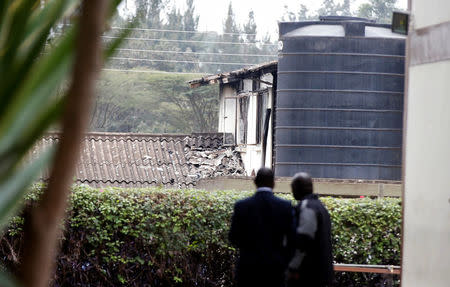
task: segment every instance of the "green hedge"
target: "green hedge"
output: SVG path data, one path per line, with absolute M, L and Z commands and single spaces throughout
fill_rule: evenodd
M 227 238 L 231 213 L 235 201 L 253 193 L 229 191 L 211 192 L 191 190 L 137 189 L 94 189 L 87 187 L 74 187 L 69 211 L 69 218 L 65 224 L 65 228 L 54 285 L 76 286 L 231 286 L 232 270 L 235 251 L 229 244 Z M 332 216 L 335 261 L 340 263 L 379 264 L 388 264 L 399 265 L 401 208 L 399 199 L 374 200 L 370 199 L 344 199 L 322 198 Z M 20 253 L 20 243 L 22 236 L 22 217 L 16 217 L 1 241 L 2 256 L 4 264 L 14 269 L 17 262 L 13 253 Z M 373 280 L 374 276 L 361 276 L 349 274 L 339 274 L 337 278 L 341 286 L 350 286 Z M 29 196 L 29 201 L 34 201 L 41 187 L 37 186 Z

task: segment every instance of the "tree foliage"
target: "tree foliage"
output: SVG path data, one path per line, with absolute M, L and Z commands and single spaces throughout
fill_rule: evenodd
M 245 39 L 249 42 L 253 42 L 256 40 L 257 26 L 255 21 L 253 9 L 252 11 L 251 9 L 248 15 L 248 19 L 247 23 L 243 26 L 243 31 L 245 34 Z
M 359 17 L 367 17 L 375 20 L 379 23 L 391 23 L 392 19 L 392 11 L 394 10 L 397 0 L 369 0 L 369 3 L 363 4 L 360 5 L 357 12 Z
M 118 132 L 175 132 L 182 133 L 215 131 L 217 127 L 217 116 L 218 106 L 217 87 L 208 87 L 192 90 L 188 88 L 186 81 L 196 78 L 205 73 L 218 73 L 239 69 L 245 66 L 267 62 L 276 58 L 276 51 L 269 37 L 260 42 L 256 37 L 257 29 L 253 11 L 249 11 L 248 21 L 242 25 L 237 23 L 233 7 L 230 2 L 223 25 L 223 33 L 207 32 L 198 32 L 199 17 L 195 11 L 195 0 L 186 0 L 186 7 L 183 11 L 174 6 L 167 10 L 169 1 L 155 0 L 137 0 L 136 5 L 137 9 L 134 18 L 139 20 L 138 27 L 120 49 L 118 55 L 106 67 L 111 69 L 130 70 L 136 71 L 128 73 L 107 71 L 99 82 L 99 94 L 91 121 L 91 130 Z M 198 73 L 202 74 L 183 75 L 171 74 L 171 72 Z M 116 23 L 126 23 L 126 18 Z M 170 73 L 159 74 L 158 70 Z M 144 73 L 149 70 L 155 73 Z M 160 16 L 151 19 L 156 14 Z
M 179 133 L 202 132 L 213 132 L 217 130 L 218 120 L 218 103 L 217 86 L 207 86 L 191 90 L 185 82 L 200 76 L 196 74 L 145 73 L 105 71 L 99 81 L 97 91 L 98 97 L 91 120 L 91 130 L 96 131 L 150 133 Z
M 222 191 L 211 192 L 195 190 L 133 189 L 74 187 L 62 247 L 62 252 L 58 258 L 58 271 L 55 278 L 55 285 L 62 286 L 213 286 L 231 286 L 233 268 L 236 252 L 227 240 L 231 215 L 235 201 L 251 195 L 254 192 Z M 401 204 L 399 199 L 348 199 L 322 198 L 329 211 L 332 221 L 332 233 L 334 261 L 338 263 L 400 265 L 400 255 Z M 3 248 L 2 258 L 7 258 L 5 263 L 15 266 L 10 251 L 17 251 L 16 244 L 21 235 L 22 221 L 20 217 L 16 217 L 3 238 L 1 248 L 8 243 L 12 248 Z M 380 278 L 372 274 L 348 274 L 336 273 L 337 281 L 336 286 L 379 286 Z M 41 188 L 37 186 L 35 191 L 28 196 L 35 199 Z M 289 194 L 282 197 L 293 200 Z
M 317 11 L 309 11 L 306 6 L 302 4 L 296 9 L 292 9 L 285 5 L 284 13 L 281 19 L 283 21 L 292 21 L 317 20 L 319 16 L 329 16 L 333 15 L 344 16 L 356 16 L 369 19 L 374 20 L 378 23 L 390 23 L 391 21 L 392 13 L 398 0 L 370 0 L 366 3 L 361 3 L 353 12 L 352 5 L 353 0 L 345 0 L 341 1 L 333 0 L 323 0 L 320 7 Z
M 235 70 L 253 64 L 259 64 L 276 59 L 276 50 L 270 37 L 257 37 L 258 29 L 253 10 L 249 11 L 247 20 L 243 23 L 238 23 L 235 14 L 235 8 L 230 1 L 226 11 L 222 33 L 198 31 L 199 16 L 196 12 L 194 0 L 186 0 L 185 9 L 181 10 L 175 6 L 167 6 L 173 2 L 160 0 L 136 0 L 137 13 L 133 16 L 139 20 L 138 27 L 145 30 L 134 30 L 131 39 L 127 40 L 118 54 L 107 67 L 112 69 L 133 70 L 145 70 L 192 73 L 219 73 Z M 218 110 L 215 86 L 203 90 L 189 91 L 181 78 L 187 81 L 199 76 L 182 77 L 166 75 L 166 79 L 158 81 L 149 80 L 145 85 L 142 81 L 148 76 L 140 76 L 122 73 L 114 76 L 109 72 L 99 83 L 100 96 L 96 104 L 95 115 L 92 120 L 91 129 L 101 131 L 134 132 L 172 132 L 215 131 L 217 117 L 210 115 Z M 285 6 L 284 21 L 317 20 L 319 15 L 352 15 L 352 1 L 323 0 L 319 11 L 310 11 L 305 5 L 299 4 L 295 10 Z M 390 13 L 397 0 L 371 0 L 358 8 L 356 15 L 384 22 L 390 21 Z M 128 19 L 122 19 L 116 23 L 126 23 Z M 129 95 L 133 99 L 122 100 Z M 163 88 L 167 88 L 167 92 L 163 93 Z M 200 115 L 196 113 L 200 111 L 205 111 Z M 137 100 L 134 95 L 141 95 Z M 133 84 L 132 79 L 138 81 Z
M 184 11 L 173 5 L 174 1 L 150 0 L 136 0 L 136 14 L 132 17 L 138 20 L 138 27 L 142 30 L 134 30 L 131 39 L 127 40 L 124 47 L 127 50 L 121 50 L 118 56 L 108 67 L 126 69 L 141 68 L 171 72 L 190 72 L 213 73 L 238 69 L 246 66 L 263 63 L 276 58 L 275 44 L 267 45 L 264 40 L 260 40 L 254 35 L 244 36 L 245 31 L 256 31 L 256 25 L 253 11 L 249 11 L 249 23 L 238 23 L 234 14 L 234 7 L 230 4 L 224 13 L 226 16 L 223 25 L 223 33 L 198 31 L 199 16 L 196 12 L 195 5 L 195 0 L 187 0 Z M 120 19 L 116 23 L 126 23 L 127 19 Z M 254 56 L 241 55 L 239 54 L 254 54 Z

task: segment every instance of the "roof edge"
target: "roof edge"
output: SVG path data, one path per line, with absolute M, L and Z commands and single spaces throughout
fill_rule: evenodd
M 192 80 L 187 82 L 191 88 L 197 88 L 201 86 L 209 85 L 219 83 L 228 83 L 238 79 L 240 79 L 253 74 L 262 74 L 269 73 L 277 71 L 278 60 L 273 60 L 275 61 L 268 62 L 253 66 L 243 68 L 225 73 L 220 73 L 220 74 L 204 76 L 204 77 Z
M 206 137 L 222 137 L 223 133 L 218 132 L 210 133 L 192 133 L 188 134 L 168 133 L 129 133 L 107 132 L 84 132 L 84 138 L 97 138 L 101 137 L 103 138 L 107 137 L 118 138 L 173 138 L 199 137 L 201 136 Z M 42 138 L 60 138 L 63 133 L 53 131 L 51 132 L 47 132 Z

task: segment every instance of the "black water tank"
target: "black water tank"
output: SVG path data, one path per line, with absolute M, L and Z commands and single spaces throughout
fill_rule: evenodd
M 390 26 L 377 24 L 363 19 L 339 17 L 321 17 L 321 21 L 310 22 L 280 23 L 280 46 L 278 68 L 278 81 L 275 112 L 275 175 L 280 176 L 291 176 L 300 171 L 309 172 L 313 177 L 324 178 L 401 180 L 403 99 L 405 40 L 403 36 L 391 33 Z

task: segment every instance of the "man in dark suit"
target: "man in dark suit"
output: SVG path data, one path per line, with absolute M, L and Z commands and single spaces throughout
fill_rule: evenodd
M 309 174 L 302 172 L 295 175 L 291 185 L 294 197 L 299 202 L 296 208 L 296 217 L 295 254 L 289 263 L 288 272 L 288 287 L 300 286 L 303 287 L 322 287 L 331 286 L 333 282 L 333 264 L 331 234 L 331 223 L 328 211 L 315 194 L 313 194 L 313 187 L 312 180 Z
M 239 257 L 236 268 L 236 276 L 237 286 L 248 287 L 278 287 L 284 285 L 284 276 L 288 261 L 291 255 L 287 244 L 291 241 L 295 231 L 293 221 L 293 209 L 290 202 L 274 196 L 272 190 L 274 186 L 274 176 L 272 171 L 267 168 L 261 168 L 258 172 L 254 180 L 257 190 L 253 196 L 239 201 L 235 204 L 229 236 L 230 242 L 239 249 Z

